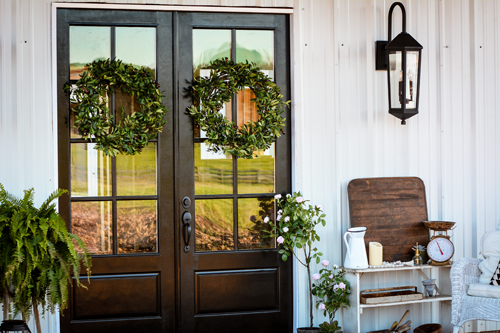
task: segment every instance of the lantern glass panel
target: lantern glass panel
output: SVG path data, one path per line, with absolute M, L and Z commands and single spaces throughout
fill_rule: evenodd
M 390 100 L 391 103 L 390 108 L 402 108 L 401 98 L 402 90 L 403 79 L 402 62 L 402 51 L 390 51 L 389 54 L 389 78 Z
M 407 63 L 406 70 L 407 68 L 406 79 L 406 103 L 407 101 L 406 109 L 416 109 L 417 105 L 416 104 L 418 99 L 417 92 L 418 94 L 417 83 L 419 78 L 418 77 L 419 69 L 418 71 L 419 55 L 419 51 L 407 51 Z

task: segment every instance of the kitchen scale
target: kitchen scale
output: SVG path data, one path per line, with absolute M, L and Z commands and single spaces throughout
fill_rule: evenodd
M 456 222 L 434 221 L 423 221 L 424 225 L 427 229 L 432 231 L 432 236 L 430 237 L 430 241 L 427 246 L 427 254 L 431 261 L 431 265 L 435 265 L 438 266 L 451 264 L 450 260 L 453 256 L 454 252 L 454 246 L 451 240 L 451 236 L 448 235 L 448 231 L 454 229 L 456 225 Z

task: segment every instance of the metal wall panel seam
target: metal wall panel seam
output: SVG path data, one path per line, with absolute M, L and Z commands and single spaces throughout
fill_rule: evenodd
M 484 118 L 484 83 L 485 77 L 484 66 L 484 56 L 481 60 L 481 54 L 478 54 L 478 47 L 484 43 L 484 31 L 481 25 L 481 17 L 484 16 L 484 9 L 483 2 L 475 2 L 471 4 L 473 13 L 472 17 L 473 25 L 473 29 L 471 29 L 472 41 L 471 53 L 473 58 L 475 69 L 472 74 L 473 92 L 472 104 L 473 120 L 473 128 L 475 139 L 475 156 L 473 160 L 474 169 L 471 175 L 474 179 L 474 187 L 472 195 L 474 204 L 475 214 L 475 220 L 471 223 L 476 226 L 473 229 L 473 240 L 474 244 L 473 251 L 474 257 L 480 253 L 477 245 L 480 238 L 484 232 L 484 214 L 485 210 L 480 208 L 486 203 L 484 196 L 485 192 L 485 182 L 484 147 L 485 143 Z M 483 168 L 483 172 L 479 173 L 477 172 Z
M 496 91 L 500 91 L 500 18 L 500 3 L 497 1 L 493 1 L 494 7 L 494 27 L 495 25 L 494 34 L 494 59 L 495 69 L 494 82 Z M 500 117 L 496 111 L 494 121 L 496 130 L 495 134 L 495 159 L 493 162 L 495 170 L 500 170 Z M 496 192 L 495 190 L 495 202 L 500 202 L 500 194 L 498 189 L 500 189 L 500 176 L 497 171 L 495 175 Z M 495 216 L 494 223 L 497 230 L 500 230 L 500 205 L 496 204 L 494 209 L 495 211 Z M 495 104 L 497 108 L 497 112 L 500 105 L 500 94 L 495 94 Z M 497 323 L 497 328 L 500 328 L 500 323 Z

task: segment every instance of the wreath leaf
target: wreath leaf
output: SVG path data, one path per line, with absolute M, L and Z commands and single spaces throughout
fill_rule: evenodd
M 136 68 L 132 64 L 128 65 L 117 59 L 108 59 L 95 61 L 87 65 L 87 69 L 80 75 L 80 79 L 72 86 L 68 83 L 64 89 L 72 94 L 70 100 L 75 118 L 75 126 L 84 139 L 96 144 L 95 149 L 100 150 L 107 155 L 114 156 L 118 154 L 133 155 L 140 153 L 150 140 L 155 139 L 162 130 L 166 122 L 164 116 L 168 110 L 162 103 L 163 94 L 159 90 L 160 85 L 154 80 L 153 71 L 147 67 Z M 121 122 L 116 122 L 107 105 L 109 97 L 116 89 L 120 89 L 123 93 L 135 98 L 141 110 L 125 116 L 124 108 L 115 112 L 121 112 L 122 118 Z
M 206 134 L 209 145 L 209 150 L 218 153 L 229 154 L 239 158 L 250 159 L 254 157 L 254 152 L 268 149 L 271 145 L 284 131 L 285 119 L 282 115 L 286 107 L 290 107 L 290 101 L 284 101 L 279 87 L 265 74 L 260 69 L 255 63 L 236 63 L 227 58 L 214 60 L 208 67 L 210 75 L 205 77 L 199 76 L 195 78 L 191 91 L 193 99 L 193 105 L 187 108 L 187 112 Z M 219 112 L 224 104 L 230 101 L 237 92 L 245 89 L 247 86 L 255 95 L 254 101 L 260 118 L 255 121 L 251 121 L 239 126 L 234 122 L 228 120 Z

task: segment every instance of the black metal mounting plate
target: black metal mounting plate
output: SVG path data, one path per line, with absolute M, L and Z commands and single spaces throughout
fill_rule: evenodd
M 388 41 L 376 41 L 376 70 L 387 70 L 388 66 L 387 61 L 386 49 L 385 48 L 388 43 Z

